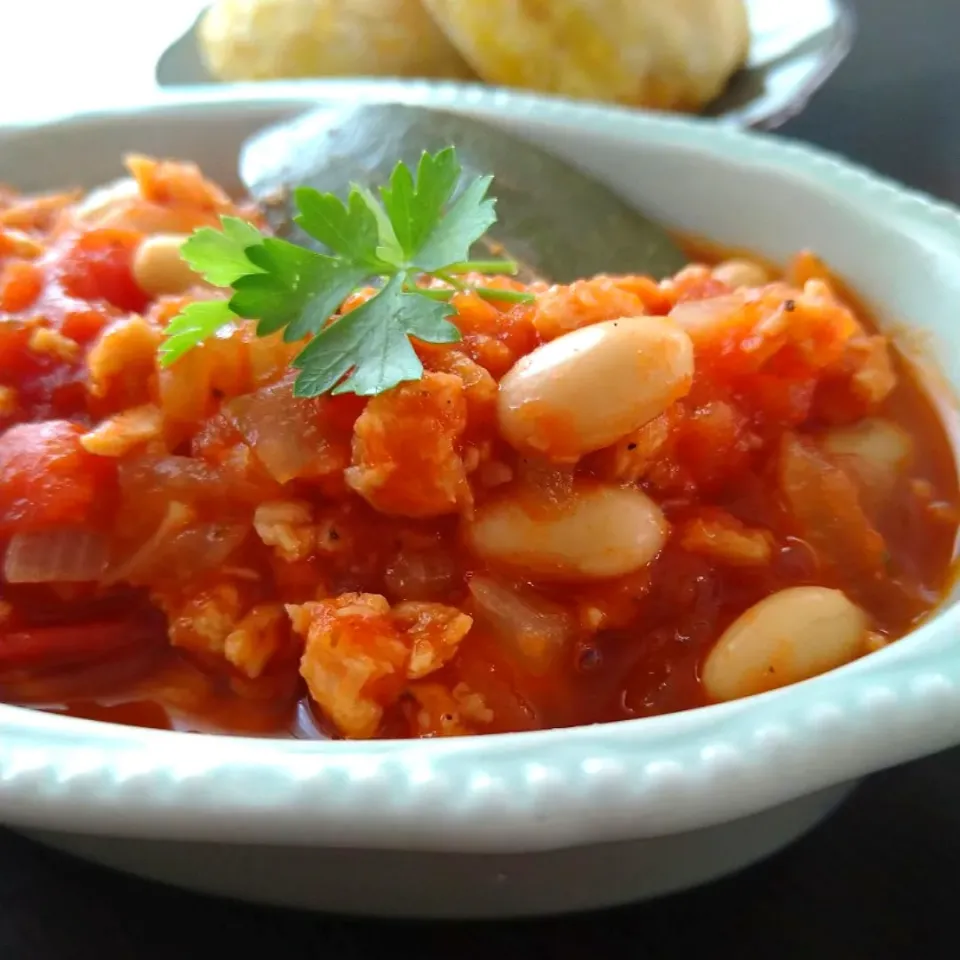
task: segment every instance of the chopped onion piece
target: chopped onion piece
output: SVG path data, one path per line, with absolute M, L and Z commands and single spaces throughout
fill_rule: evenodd
M 184 579 L 223 565 L 246 537 L 251 528 L 250 524 L 224 521 L 196 522 L 192 510 L 180 503 L 173 502 L 153 535 L 131 555 L 110 570 L 106 579 L 111 583 L 124 582 L 135 584 L 148 582 L 160 569 Z
M 325 430 L 320 413 L 322 401 L 292 397 L 292 385 L 287 379 L 252 393 L 234 398 L 224 405 L 224 412 L 271 476 L 282 484 L 297 478 L 317 477 L 336 473 L 349 465 L 349 445 L 345 442 L 339 446 Z
M 678 303 L 668 315 L 696 341 L 701 336 L 708 335 L 719 326 L 735 318 L 744 305 L 744 297 L 738 294 L 730 294 L 702 300 L 691 300 Z
M 534 674 L 542 674 L 548 669 L 557 656 L 575 637 L 577 625 L 573 617 L 562 608 L 533 593 L 529 588 L 512 586 L 485 576 L 476 576 L 469 582 L 469 589 L 476 604 L 479 617 L 520 664 Z
M 388 595 L 398 600 L 435 601 L 444 599 L 457 581 L 457 568 L 454 560 L 447 552 L 438 547 L 424 550 L 401 550 L 387 566 L 384 576 Z
M 187 527 L 169 541 L 162 551 L 163 563 L 175 564 L 180 578 L 189 578 L 199 573 L 216 569 L 224 565 L 252 529 L 250 524 L 237 522 L 213 521 Z
M 107 583 L 134 582 L 136 578 L 152 568 L 156 558 L 163 548 L 164 543 L 191 522 L 194 517 L 193 511 L 186 505 L 173 500 L 168 504 L 166 514 L 152 535 L 130 555 L 111 567 L 106 577 Z
M 891 494 L 908 465 L 913 449 L 912 439 L 902 428 L 890 421 L 880 418 L 868 418 L 850 426 L 833 428 L 820 437 L 820 446 L 824 453 L 846 471 L 859 486 L 867 501 L 875 506 L 881 505 Z
M 107 560 L 107 544 L 100 534 L 81 528 L 62 529 L 17 533 L 10 540 L 4 563 L 4 579 L 9 583 L 93 582 L 98 580 L 104 572 Z
M 828 560 L 841 574 L 875 581 L 884 568 L 886 550 L 883 538 L 866 515 L 855 483 L 847 473 L 827 460 L 811 442 L 788 434 L 782 443 L 778 467 L 778 482 L 783 502 L 796 524 L 796 533 L 809 543 L 822 558 Z

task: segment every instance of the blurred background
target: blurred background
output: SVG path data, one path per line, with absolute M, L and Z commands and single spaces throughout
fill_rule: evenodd
M 133 99 L 186 84 L 308 76 L 403 75 L 526 86 L 566 96 L 586 96 L 633 107 L 649 105 L 711 115 L 730 124 L 785 128 L 784 132 L 836 149 L 903 180 L 932 184 L 942 193 L 960 192 L 959 164 L 943 162 L 960 154 L 960 129 L 949 121 L 960 67 L 949 46 L 960 30 L 957 0 L 731 0 L 219 0 L 211 4 L 201 0 L 89 0 L 69 4 L 59 0 L 9 1 L 0 5 L 1 34 L 26 41 L 7 44 L 0 60 L 0 121 L 32 121 L 46 115 Z M 56 80 L 43 79 L 37 65 L 36 37 L 43 37 L 44 63 L 57 63 Z
M 6 4 L 7 35 L 43 36 L 47 57 L 71 66 L 69 89 L 52 90 L 49 84 L 20 83 L 17 95 L 3 98 L 3 112 L 21 116 L 78 103 L 102 102 L 143 92 L 156 84 L 163 87 L 200 83 L 367 76 L 417 78 L 492 84 L 636 107 L 707 113 L 735 123 L 773 126 L 802 109 L 810 95 L 824 83 L 849 50 L 855 28 L 847 0 L 680 0 L 233 0 L 165 0 L 151 4 L 98 0 L 66 5 L 58 0 L 36 0 L 29 4 Z M 0 64 L 0 80 L 16 81 L 32 72 L 28 48 Z

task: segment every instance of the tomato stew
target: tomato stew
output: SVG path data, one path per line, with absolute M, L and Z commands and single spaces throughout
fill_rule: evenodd
M 816 256 L 802 252 L 779 277 L 767 264 L 694 251 L 699 263 L 660 283 L 641 276 L 598 277 L 563 286 L 532 285 L 534 304 L 491 303 L 464 292 L 454 297 L 461 343 L 417 346 L 426 375 L 376 397 L 293 398 L 288 364 L 297 347 L 239 325 L 162 369 L 156 360 L 164 326 L 189 300 L 219 296 L 171 258 L 181 235 L 228 214 L 259 220 L 189 165 L 134 157 L 129 179 L 85 199 L 74 193 L 25 198 L 0 189 L 0 537 L 4 560 L 0 599 L 0 700 L 57 712 L 149 727 L 307 737 L 419 737 L 527 730 L 650 716 L 760 692 L 830 670 L 903 636 L 937 605 L 949 583 L 958 520 L 956 471 L 945 429 L 903 360 Z M 484 285 L 522 289 L 512 279 L 488 278 Z M 360 291 L 341 310 L 352 310 L 370 294 Z

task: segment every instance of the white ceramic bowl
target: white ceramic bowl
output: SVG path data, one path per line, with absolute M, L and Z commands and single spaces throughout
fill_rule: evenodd
M 748 864 L 796 838 L 831 811 L 860 776 L 960 742 L 960 616 L 953 597 L 947 607 L 904 641 L 828 675 L 764 696 L 676 715 L 575 729 L 467 739 L 361 743 L 252 740 L 139 730 L 0 707 L 0 820 L 83 857 L 194 889 L 292 906 L 382 915 L 501 916 L 576 910 L 634 900 L 693 885 Z M 499 92 L 387 83 L 384 96 L 460 110 L 526 133 L 602 176 L 654 215 L 679 228 L 780 257 L 811 245 L 842 272 L 915 347 L 920 330 L 942 362 L 936 385 L 944 399 L 960 384 L 960 213 L 807 148 L 694 120 L 659 118 Z M 102 181 L 117 175 L 121 152 L 132 149 L 197 160 L 213 176 L 232 183 L 238 144 L 245 135 L 312 102 L 309 86 L 183 91 L 134 108 L 0 131 L 0 179 L 28 188 Z

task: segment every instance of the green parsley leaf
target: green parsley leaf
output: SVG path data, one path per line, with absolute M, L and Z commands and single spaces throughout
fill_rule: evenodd
M 472 246 L 496 221 L 493 200 L 485 198 L 493 177 L 479 177 L 468 183 L 445 216 L 443 210 L 453 195 L 461 175 L 461 167 L 451 146 L 433 155 L 423 152 L 419 164 L 415 183 L 409 169 L 401 162 L 394 168 L 389 185 L 381 189 L 383 204 L 407 265 L 429 273 L 436 272 L 447 266 L 467 259 Z
M 199 343 L 215 334 L 222 328 L 239 319 L 224 299 L 192 302 L 176 317 L 170 322 L 165 331 L 166 338 L 159 350 L 162 365 L 167 366 L 174 362 Z
M 241 317 L 258 320 L 258 335 L 265 336 L 284 328 L 284 340 L 293 342 L 320 331 L 344 301 L 371 273 L 368 268 L 323 255 L 280 239 L 266 237 L 260 247 L 252 249 L 250 253 L 261 272 L 242 277 L 234 285 L 235 293 L 230 302 L 231 308 Z
M 426 299 L 413 292 L 403 292 L 401 277 L 397 276 L 390 280 L 381 292 L 330 325 L 314 338 L 294 360 L 292 365 L 301 371 L 295 383 L 294 393 L 298 396 L 310 397 L 329 392 L 334 394 L 353 393 L 362 396 L 372 396 L 383 392 L 402 382 L 421 379 L 422 365 L 409 340 L 409 334 L 427 342 L 440 343 L 454 342 L 460 339 L 460 331 L 445 319 L 455 312 L 449 304 Z
M 387 263 L 398 265 L 402 264 L 404 260 L 404 254 L 389 217 L 380 202 L 368 188 L 354 184 L 351 186 L 366 204 L 376 219 L 379 227 L 380 244 L 377 251 L 378 256 Z
M 412 263 L 440 220 L 445 206 L 449 201 L 460 177 L 461 167 L 451 146 L 434 155 L 424 152 L 419 161 L 415 183 L 409 168 L 404 163 L 397 163 L 391 175 L 390 184 L 380 190 L 384 206 L 406 261 Z
M 487 197 L 491 177 L 476 177 L 457 191 L 462 171 L 452 146 L 435 154 L 423 153 L 415 175 L 399 162 L 378 198 L 368 189 L 353 184 L 345 202 L 307 187 L 294 191 L 297 225 L 332 251 L 327 256 L 278 238 L 266 236 L 239 218 L 221 217 L 221 231 L 201 227 L 182 246 L 182 257 L 211 284 L 234 288 L 230 301 L 204 301 L 191 304 L 169 324 L 160 354 L 163 366 L 171 364 L 225 326 L 242 318 L 256 321 L 258 336 L 281 332 L 288 343 L 311 338 L 293 362 L 299 372 L 294 391 L 299 396 L 352 392 L 366 397 L 422 376 L 423 369 L 409 338 L 440 344 L 460 340 L 460 331 L 447 319 L 455 312 L 448 302 L 457 290 L 469 290 L 490 301 L 521 302 L 533 299 L 527 292 L 471 286 L 457 276 L 473 272 L 516 272 L 516 265 L 508 261 L 468 261 L 470 248 L 495 221 L 494 200 Z M 342 303 L 359 287 L 368 284 L 383 288 L 360 306 L 337 319 Z M 420 274 L 442 281 L 446 286 L 417 286 Z
M 259 270 L 247 255 L 247 249 L 263 242 L 263 236 L 256 228 L 239 218 L 224 216 L 221 219 L 222 231 L 209 228 L 200 228 L 185 241 L 181 248 L 181 256 L 196 272 L 201 274 L 208 283 L 220 287 L 229 287 L 238 279 Z
M 389 269 L 398 265 L 394 262 L 384 262 L 378 254 L 381 228 L 377 217 L 357 188 L 351 189 L 346 205 L 333 194 L 322 194 L 313 188 L 301 187 L 293 193 L 300 213 L 293 219 L 304 231 L 325 245 L 350 264 L 378 273 L 385 268 Z
M 491 176 L 476 179 L 470 183 L 444 217 L 439 221 L 414 258 L 414 264 L 421 270 L 428 273 L 440 272 L 447 265 L 466 260 L 473 245 L 496 221 L 495 202 L 485 196 L 492 180 Z

